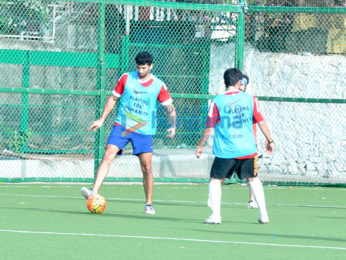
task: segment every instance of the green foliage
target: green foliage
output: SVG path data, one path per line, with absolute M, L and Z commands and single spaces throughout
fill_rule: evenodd
M 248 5 L 261 6 L 266 6 L 270 4 L 271 3 L 267 3 L 272 1 L 262 0 L 247 0 Z
M 0 30 L 1 34 L 19 35 L 26 32 L 34 30 L 39 31 L 41 26 L 46 25 L 48 21 L 49 15 L 49 9 L 48 5 L 50 1 L 48 0 L 24 0 L 8 1 L 0 0 Z
M 262 0 L 248 0 L 244 1 L 249 5 L 258 6 L 265 6 L 269 5 L 269 4 L 274 1 Z M 226 4 L 233 5 L 237 4 L 237 1 L 233 0 L 226 0 L 225 3 Z M 240 1 L 241 0 L 238 0 L 238 4 Z
M 24 131 L 21 130 L 12 132 L 13 136 L 11 142 L 8 144 L 7 149 L 17 153 L 20 152 L 23 147 L 25 147 L 29 139 L 32 134 L 32 130 L 29 128 Z

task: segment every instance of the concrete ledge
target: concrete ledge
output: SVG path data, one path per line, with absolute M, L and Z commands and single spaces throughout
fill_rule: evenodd
M 0 178 L 16 178 L 47 177 L 54 178 L 58 177 L 63 178 L 93 178 L 94 174 L 94 159 L 80 160 L 65 158 L 55 159 L 47 156 L 47 160 L 43 159 L 32 159 L 14 158 L 10 160 L 1 160 Z M 203 178 L 208 178 L 213 156 L 210 150 L 206 149 L 201 158 L 197 159 L 194 154 L 195 150 L 189 149 L 179 150 L 158 150 L 154 151 L 152 163 L 153 172 L 155 178 L 160 177 L 180 177 Z M 142 174 L 139 161 L 136 155 L 121 155 L 112 162 L 109 172 L 108 177 L 142 177 Z
M 61 181 L 65 179 L 87 179 L 92 181 L 94 177 L 94 159 L 89 159 L 62 157 L 56 157 L 50 156 L 38 158 L 27 156 L 27 158 L 11 157 L 6 157 L 11 159 L 0 159 L 0 178 L 9 179 L 57 179 Z M 160 179 L 170 179 L 179 180 L 179 178 L 188 179 L 209 179 L 210 170 L 214 157 L 210 148 L 206 147 L 200 159 L 195 158 L 195 149 L 158 149 L 154 151 L 152 163 L 154 177 Z M 261 180 L 270 183 L 307 183 L 316 184 L 320 183 L 341 184 L 346 183 L 346 179 L 344 175 L 322 175 L 315 171 L 307 171 L 303 172 L 302 170 L 283 172 L 280 164 L 275 164 L 275 160 L 269 157 L 262 157 L 259 162 L 259 176 Z M 114 179 L 117 178 L 129 178 L 141 180 L 142 174 L 138 158 L 134 155 L 124 154 L 115 159 L 112 163 L 107 177 Z

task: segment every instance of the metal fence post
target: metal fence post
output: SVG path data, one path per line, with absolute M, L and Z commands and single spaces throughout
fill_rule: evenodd
M 27 130 L 28 122 L 28 114 L 29 98 L 29 94 L 27 93 L 22 93 L 21 114 L 21 123 L 20 128 L 21 134 L 25 134 Z M 29 88 L 30 84 L 30 52 L 26 50 L 26 57 L 23 66 L 22 87 L 26 89 Z M 20 152 L 25 152 L 27 139 L 25 143 L 20 149 Z
M 106 95 L 105 88 L 105 78 L 106 66 L 104 57 L 104 53 L 105 41 L 104 43 L 105 35 L 105 8 L 106 4 L 103 0 L 99 5 L 98 33 L 98 55 L 97 78 L 97 89 L 101 91 L 97 99 L 96 118 L 98 119 L 102 114 L 105 104 Z M 95 144 L 94 167 L 94 175 L 96 178 L 97 170 L 103 157 L 104 153 L 104 125 L 95 133 Z
M 244 45 L 245 25 L 245 10 L 246 4 L 245 0 L 240 0 L 239 2 L 240 8 L 239 17 L 238 15 L 237 34 L 236 42 L 235 55 L 235 67 L 239 68 L 241 71 L 243 68 L 243 57 Z
M 121 59 L 121 72 L 122 74 L 127 72 L 129 67 L 129 57 L 130 37 L 130 8 L 132 8 L 132 6 L 130 6 L 126 5 L 125 14 L 125 28 L 125 37 L 124 37 L 122 42 Z

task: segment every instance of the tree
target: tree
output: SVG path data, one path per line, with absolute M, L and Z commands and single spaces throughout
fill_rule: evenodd
M 0 33 L 4 35 L 21 35 L 26 34 L 29 32 L 41 32 L 41 28 L 47 24 L 49 20 L 49 9 L 48 4 L 51 2 L 48 0 L 22 0 L 10 1 L 0 0 Z

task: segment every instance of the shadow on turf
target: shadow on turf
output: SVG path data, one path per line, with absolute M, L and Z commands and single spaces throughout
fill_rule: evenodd
M 257 230 L 256 233 L 252 232 L 240 232 L 228 231 L 230 232 L 225 231 L 215 230 L 216 231 L 201 229 L 191 229 L 199 232 L 218 233 L 228 234 L 235 235 L 240 235 L 253 236 L 262 237 L 267 239 L 269 237 L 277 239 L 281 238 L 290 239 L 299 239 L 312 240 L 327 241 L 342 242 L 346 242 L 346 240 L 345 239 L 341 239 L 326 237 L 319 237 L 313 236 L 315 237 L 309 236 L 295 235 L 291 235 L 267 233 L 259 233 Z
M 189 218 L 190 219 L 177 218 L 169 217 L 154 215 L 148 215 L 143 212 L 137 212 L 133 214 L 111 213 L 108 212 L 101 215 L 97 214 L 92 214 L 86 210 L 82 212 L 83 211 L 71 211 L 52 209 L 35 208 L 13 207 L 0 207 L 0 209 L 15 210 L 23 210 L 35 212 L 47 212 L 58 213 L 69 214 L 88 215 L 92 216 L 105 218 L 106 217 L 119 218 L 130 219 L 128 218 L 137 219 L 143 219 L 147 220 L 164 221 L 182 222 L 197 223 L 202 223 L 202 222 L 199 218 L 198 220 Z
M 171 206 L 179 206 L 191 208 L 191 207 L 206 208 L 207 208 L 207 201 L 206 199 L 205 203 L 198 202 L 194 202 L 186 201 L 188 202 L 180 201 L 175 202 L 173 201 L 155 201 L 154 199 L 154 206 L 160 205 Z M 108 201 L 106 202 L 127 203 L 134 203 L 144 205 L 144 198 L 143 201 L 124 200 L 118 199 L 110 198 L 106 200 Z M 247 203 L 242 203 L 244 204 L 230 204 L 222 205 L 223 208 L 242 208 L 247 207 Z
M 185 202 L 187 203 L 181 202 L 170 202 L 164 201 L 166 202 L 160 201 L 156 201 L 154 200 L 153 204 L 154 206 L 159 205 L 168 205 L 190 207 L 206 207 L 207 202 L 204 204 L 203 204 L 196 202 L 197 203 L 191 202 Z M 145 200 L 144 202 L 144 198 L 143 201 L 131 201 L 127 200 L 115 199 L 114 199 L 111 198 L 106 200 L 110 202 L 123 203 L 133 203 L 140 204 L 144 206 Z
M 327 219 L 337 219 L 346 220 L 346 216 L 342 217 L 327 216 L 318 216 L 316 217 Z
M 32 208 L 16 207 L 0 207 L 0 209 L 5 209 L 20 210 L 35 211 L 35 212 L 39 211 L 44 212 L 53 212 L 60 213 L 77 214 L 90 214 L 90 213 L 86 211 L 87 212 L 75 211 L 58 210 L 50 209 L 36 208 Z

